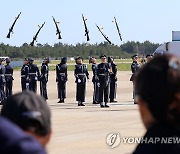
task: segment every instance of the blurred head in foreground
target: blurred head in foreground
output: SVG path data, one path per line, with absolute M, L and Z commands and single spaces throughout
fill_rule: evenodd
M 1 111 L 1 115 L 5 117 L 17 125 L 23 130 L 29 134 L 33 135 L 44 147 L 49 142 L 51 134 L 51 115 L 50 110 L 43 98 L 30 91 L 22 91 L 24 92 L 20 93 L 14 95 L 10 97 L 5 101 Z
M 145 126 L 148 129 L 153 125 L 158 123 L 159 124 L 166 127 L 174 128 L 180 130 L 180 60 L 175 57 L 171 55 L 161 55 L 163 56 L 159 56 L 155 57 L 148 63 L 137 73 L 135 83 L 135 93 L 136 91 L 135 98 L 139 105 L 139 108 L 142 119 Z

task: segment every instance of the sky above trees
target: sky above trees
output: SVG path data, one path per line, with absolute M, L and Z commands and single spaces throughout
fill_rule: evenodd
M 179 8 L 180 4 L 180 0 L 151 0 L 147 1 L 143 0 L 48 0 L 31 0 L 27 1 L 23 0 L 19 0 L 13 1 L 11 0 L 1 1 L 0 18 L 0 42 L 7 44 L 19 46 L 25 42 L 30 43 L 33 37 L 38 29 L 38 25 L 40 25 L 45 21 L 46 23 L 39 35 L 37 41 L 42 44 L 48 43 L 48 44 L 52 45 L 59 42 L 73 44 L 86 42 L 86 38 L 84 35 L 84 27 L 81 15 L 83 13 L 86 18 L 87 16 L 87 24 L 89 31 L 90 39 L 90 43 L 99 43 L 104 41 L 104 39 L 99 32 L 95 25 L 96 24 L 104 28 L 103 31 L 114 44 L 120 45 L 124 42 L 131 41 L 138 41 L 142 42 L 146 40 L 157 43 L 162 43 L 171 40 L 172 31 L 180 30 L 180 22 L 179 18 L 180 10 Z M 59 25 L 62 32 L 62 40 L 58 40 L 55 34 L 55 26 L 52 19 L 53 15 L 60 23 Z M 15 18 L 20 12 L 22 13 L 14 28 L 14 33 L 10 39 L 6 38 L 7 33 Z M 122 35 L 123 42 L 120 42 L 114 23 L 112 21 L 114 16 L 116 16 Z

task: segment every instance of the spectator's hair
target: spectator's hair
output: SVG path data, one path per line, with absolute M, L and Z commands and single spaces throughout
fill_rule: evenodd
M 22 129 L 26 131 L 30 131 L 35 133 L 41 136 L 45 136 L 49 134 L 51 130 L 51 113 L 49 108 L 47 104 L 44 99 L 40 96 L 36 95 L 34 92 L 28 91 L 24 91 L 21 93 L 19 93 L 11 96 L 7 99 L 4 101 L 3 106 L 1 110 L 1 115 L 5 117 L 11 121 L 16 124 Z
M 154 58 L 148 63 L 142 67 L 136 75 L 135 82 L 135 95 L 143 99 L 144 101 L 147 105 L 150 111 L 157 122 L 160 123 L 178 128 L 179 130 L 180 126 L 180 61 L 175 57 L 171 55 L 164 55 L 160 56 L 157 56 Z

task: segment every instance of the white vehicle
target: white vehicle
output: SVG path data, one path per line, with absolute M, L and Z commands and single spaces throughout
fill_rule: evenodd
M 174 54 L 178 56 L 180 56 L 180 31 L 173 31 L 172 34 L 172 42 L 168 42 L 163 44 L 156 49 L 154 53 L 155 54 L 162 54 L 167 53 Z

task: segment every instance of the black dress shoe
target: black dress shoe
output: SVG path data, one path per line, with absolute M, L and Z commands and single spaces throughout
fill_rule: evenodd
M 93 104 L 99 104 L 99 102 L 93 101 Z
M 85 104 L 81 103 L 81 106 L 85 106 Z
M 100 105 L 101 109 L 102 108 L 106 107 L 104 105 Z
M 109 108 L 109 106 L 107 105 L 104 106 L 107 108 Z
M 110 103 L 115 103 L 118 102 L 114 100 L 110 100 Z
M 60 100 L 56 103 L 65 103 L 61 100 Z
M 134 101 L 134 104 L 138 104 L 138 103 Z

